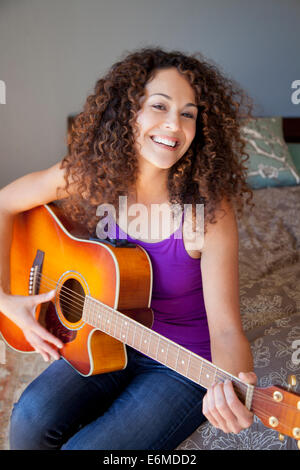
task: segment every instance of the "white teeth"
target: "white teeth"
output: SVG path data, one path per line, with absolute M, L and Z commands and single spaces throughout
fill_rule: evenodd
M 176 142 L 172 141 L 170 141 L 166 139 L 159 137 L 153 136 L 152 139 L 153 140 L 158 143 L 162 143 L 169 146 L 174 147 L 176 146 Z

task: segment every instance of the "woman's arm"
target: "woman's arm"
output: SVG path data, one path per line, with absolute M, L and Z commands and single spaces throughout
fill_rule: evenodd
M 57 188 L 60 187 L 64 188 L 65 184 L 64 175 L 64 170 L 60 169 L 60 162 L 47 169 L 27 174 L 15 180 L 0 190 L 0 296 L 2 292 L 10 293 L 9 282 L 9 255 L 12 238 L 12 231 L 14 216 L 19 213 L 30 209 L 39 205 L 46 204 L 57 199 Z M 67 193 L 61 189 L 60 198 L 66 197 Z
M 57 193 L 57 187 L 65 188 L 64 170 L 60 169 L 60 163 L 57 164 L 48 169 L 28 174 L 17 179 L 0 190 L 0 311 L 14 322 L 22 329 L 27 340 L 47 361 L 50 357 L 59 358 L 58 354 L 51 344 L 61 348 L 62 343 L 39 324 L 34 317 L 35 310 L 38 304 L 44 302 L 49 301 L 54 296 L 54 292 L 30 296 L 21 296 L 11 295 L 10 288 L 10 272 L 9 268 L 10 252 L 13 224 L 15 215 L 19 213 L 40 205 L 48 203 L 58 198 Z M 67 197 L 66 191 L 64 189 L 60 191 L 60 198 Z
M 225 210 L 217 213 L 217 222 L 209 226 L 205 237 L 201 260 L 201 265 L 204 297 L 210 334 L 212 359 L 213 363 L 225 371 L 237 376 L 243 371 L 249 373 L 241 376 L 242 380 L 253 383 L 257 380 L 253 370 L 253 361 L 249 343 L 243 331 L 240 312 L 239 299 L 239 276 L 238 253 L 239 249 L 238 230 L 234 210 L 230 204 L 224 200 L 220 207 Z M 235 395 L 231 382 L 217 385 L 208 390 L 204 400 L 203 411 L 212 424 L 226 432 L 238 432 L 243 428 L 248 427 L 252 421 L 252 415 Z

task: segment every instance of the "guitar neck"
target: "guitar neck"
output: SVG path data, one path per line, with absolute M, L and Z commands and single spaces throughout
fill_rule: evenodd
M 232 381 L 236 393 L 240 400 L 245 403 L 248 409 L 251 409 L 251 405 L 254 386 L 247 385 L 235 377 L 214 365 L 209 361 L 201 357 L 132 319 L 97 300 L 89 296 L 86 296 L 83 311 L 83 320 L 92 326 L 98 329 L 151 358 L 163 364 L 172 369 L 196 383 L 207 389 L 217 382 L 222 382 L 228 379 Z

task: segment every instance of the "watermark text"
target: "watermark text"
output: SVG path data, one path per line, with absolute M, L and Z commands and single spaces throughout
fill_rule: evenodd
M 119 227 L 121 227 L 118 238 L 123 239 L 127 239 L 128 234 L 133 239 L 153 242 L 169 238 L 172 236 L 176 239 L 184 238 L 185 246 L 187 250 L 201 250 L 204 242 L 204 204 L 196 204 L 193 217 L 193 208 L 192 204 L 184 204 L 184 211 L 179 204 L 170 205 L 166 203 L 160 204 L 151 204 L 150 208 L 140 203 L 131 204 L 128 208 L 127 203 L 127 196 L 119 196 Z M 96 234 L 99 239 L 116 238 L 116 212 L 115 207 L 110 203 L 100 204 L 97 208 L 96 215 L 102 217 L 98 223 L 96 229 Z
M 0 364 L 6 364 L 6 347 L 4 341 L 0 339 Z
M 296 349 L 295 350 L 292 355 L 292 363 L 295 365 L 300 365 L 300 339 L 296 340 L 294 340 L 292 344 L 292 349 Z
M 6 104 L 6 85 L 4 81 L 2 80 L 0 80 L 0 104 Z
M 291 88 L 296 90 L 292 93 L 291 97 L 291 100 L 293 104 L 300 104 L 300 80 L 294 80 L 291 85 Z

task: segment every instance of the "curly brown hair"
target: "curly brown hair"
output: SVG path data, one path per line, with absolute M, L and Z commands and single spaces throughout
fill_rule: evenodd
M 243 213 L 244 197 L 248 193 L 247 204 L 251 203 L 253 193 L 246 181 L 247 171 L 245 164 L 249 157 L 245 150 L 246 144 L 241 132 L 241 126 L 251 117 L 252 101 L 236 82 L 224 76 L 216 65 L 209 61 L 200 53 L 186 55 L 179 51 L 168 52 L 157 47 L 148 47 L 131 52 L 112 66 L 106 74 L 96 82 L 94 93 L 87 97 L 83 110 L 75 118 L 68 136 L 68 153 L 61 162 L 61 167 L 66 169 L 65 176 L 67 193 L 71 182 L 76 183 L 76 192 L 62 201 L 63 208 L 72 219 L 87 227 L 90 234 L 94 234 L 99 218 L 96 214 L 96 207 L 103 202 L 113 204 L 117 209 L 119 196 L 128 195 L 128 191 L 135 188 L 138 171 L 138 161 L 134 146 L 134 139 L 136 116 L 141 107 L 141 101 L 145 93 L 145 86 L 159 69 L 174 67 L 186 78 L 194 91 L 198 108 L 195 137 L 189 149 L 168 171 L 168 190 L 170 203 L 179 204 L 204 204 L 205 212 L 205 231 L 208 223 L 215 223 L 215 213 L 224 197 L 232 202 L 239 216 Z

